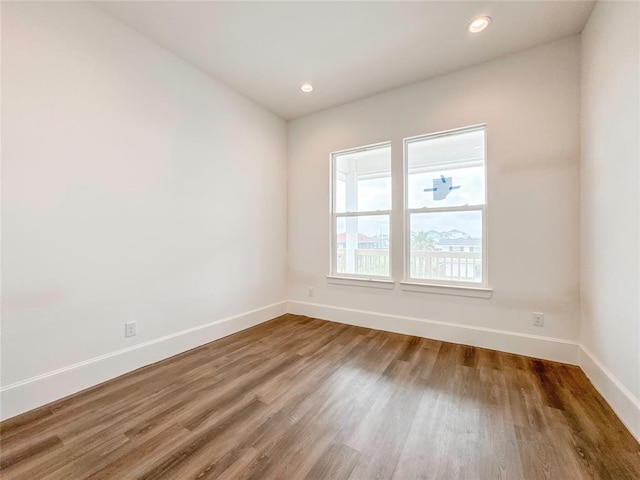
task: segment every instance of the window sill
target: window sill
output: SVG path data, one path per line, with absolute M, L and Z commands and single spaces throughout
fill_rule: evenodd
M 478 287 L 451 285 L 444 285 L 428 284 L 409 282 L 399 282 L 402 290 L 407 291 L 425 293 L 449 295 L 470 297 L 477 298 L 491 298 L 493 290 L 491 288 L 483 287 Z
M 394 288 L 395 282 L 391 280 L 384 280 L 367 278 L 345 277 L 331 276 L 327 275 L 327 283 L 334 285 L 351 286 L 372 288 L 385 289 L 390 290 Z

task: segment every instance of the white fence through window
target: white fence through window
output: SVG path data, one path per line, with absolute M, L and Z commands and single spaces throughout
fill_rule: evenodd
M 482 252 L 476 252 L 421 251 L 413 249 L 410 264 L 411 278 L 438 279 L 460 281 L 482 281 Z M 355 249 L 353 272 L 363 275 L 379 275 L 383 272 L 389 272 L 389 254 L 387 249 Z M 345 249 L 337 249 L 337 272 L 347 272 Z

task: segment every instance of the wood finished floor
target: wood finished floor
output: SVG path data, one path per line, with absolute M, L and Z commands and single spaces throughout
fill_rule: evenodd
M 272 479 L 510 479 L 640 479 L 640 447 L 578 368 L 504 353 L 322 321 L 301 316 L 287 315 L 129 374 L 0 424 L 1 446 L 0 476 L 4 479 Z

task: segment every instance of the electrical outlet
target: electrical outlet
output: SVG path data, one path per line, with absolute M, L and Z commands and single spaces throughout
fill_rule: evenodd
M 133 321 L 135 322 L 129 322 L 125 323 L 125 337 L 128 337 L 135 336 L 137 332 L 137 322 Z
M 310 297 L 314 297 L 314 287 L 308 287 L 308 296 Z
M 533 325 L 537 327 L 544 327 L 544 313 L 540 312 L 533 312 Z

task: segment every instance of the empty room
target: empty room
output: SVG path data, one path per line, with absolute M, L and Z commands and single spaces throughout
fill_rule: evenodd
M 1 181 L 0 478 L 8 480 L 233 479 L 640 480 L 640 1 L 169 1 L 1 1 Z

